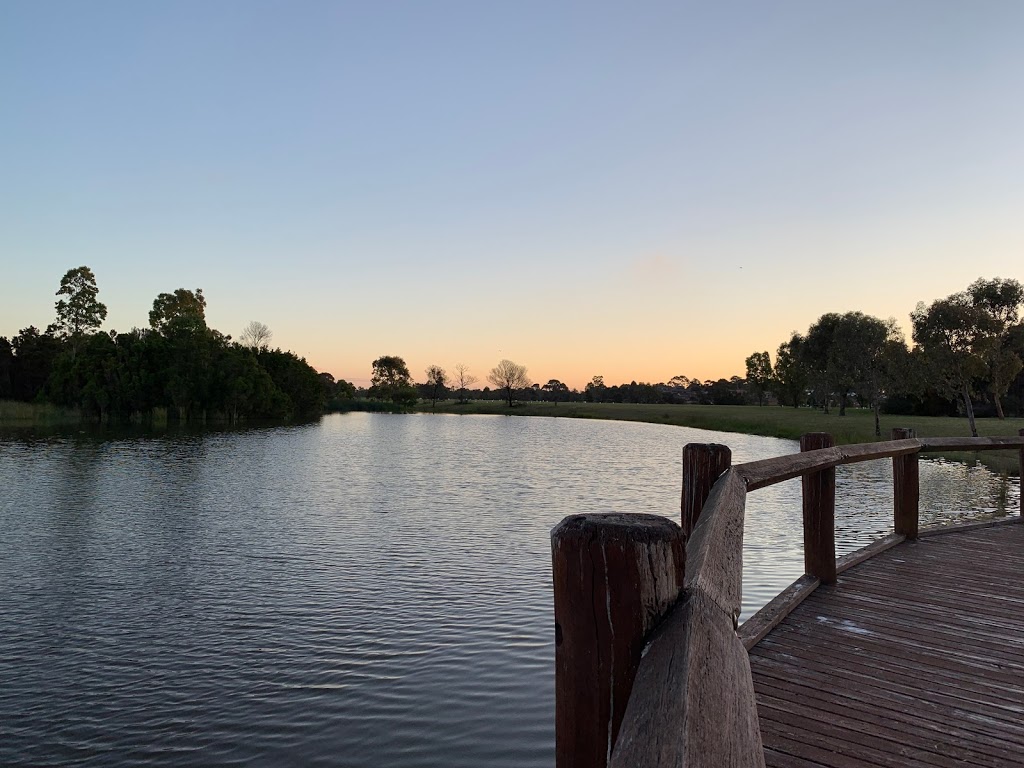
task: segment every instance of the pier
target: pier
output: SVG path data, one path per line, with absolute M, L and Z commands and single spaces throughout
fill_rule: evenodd
M 918 457 L 926 452 L 1016 449 L 1024 470 L 1024 438 L 915 438 L 908 430 L 895 430 L 891 441 L 836 447 L 825 433 L 805 435 L 798 454 L 733 466 L 726 446 L 695 444 L 684 448 L 680 523 L 650 515 L 576 515 L 552 530 L 556 633 L 556 768 L 636 767 L 685 768 L 1024 765 L 1024 585 L 1024 528 L 1019 517 L 942 527 L 918 527 Z M 739 626 L 745 494 L 796 477 L 802 478 L 805 574 L 746 622 Z M 835 466 L 877 459 L 892 460 L 894 533 L 837 560 L 834 541 Z

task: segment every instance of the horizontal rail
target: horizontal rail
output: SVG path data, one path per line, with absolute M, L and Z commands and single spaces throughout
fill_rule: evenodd
M 977 438 L 924 438 L 918 439 L 922 446 L 922 452 L 931 452 L 947 450 L 968 451 L 981 451 L 1007 449 L 1024 448 L 1024 437 L 981 437 Z
M 895 440 L 839 446 L 734 465 L 734 469 L 744 478 L 748 492 L 826 469 L 841 465 L 894 457 L 921 452 L 933 452 L 946 450 L 977 451 L 1016 449 L 1024 448 L 1024 437 L 1007 437 L 1003 438 L 930 438 Z

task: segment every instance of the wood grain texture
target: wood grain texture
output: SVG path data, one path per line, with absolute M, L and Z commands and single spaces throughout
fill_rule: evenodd
M 741 625 L 738 630 L 738 635 L 745 648 L 749 650 L 771 631 L 820 585 L 819 578 L 804 574 Z
M 757 768 L 764 765 L 764 751 L 762 747 L 747 652 L 733 630 L 733 620 L 701 591 L 690 592 L 656 631 L 638 670 L 634 692 L 628 706 L 611 763 L 614 768 Z
M 1011 517 L 986 520 L 947 524 L 935 524 L 922 527 L 919 531 L 919 537 L 933 536 L 999 526 L 1020 524 L 1022 520 L 1018 517 Z
M 835 536 L 835 467 L 828 467 L 802 476 L 802 510 L 804 559 L 805 573 L 818 579 L 825 584 L 834 583 L 836 576 Z M 800 440 L 800 452 L 831 448 L 835 444 L 832 435 L 822 432 L 804 434 Z
M 627 514 L 575 515 L 564 519 L 551 533 L 555 623 L 556 761 L 558 768 L 603 768 L 607 763 L 628 701 L 647 636 L 680 598 L 683 581 L 684 548 L 681 529 L 675 522 L 661 516 Z
M 799 477 L 804 474 L 845 464 L 915 453 L 920 450 L 920 440 L 897 440 L 872 443 L 839 446 L 735 465 L 736 469 L 745 479 L 748 492 Z
M 688 444 L 683 448 L 682 466 L 683 470 L 681 498 L 681 521 L 684 537 L 688 539 L 696 525 L 702 510 L 717 480 L 731 466 L 731 451 L 727 446 L 716 444 Z
M 918 537 L 919 519 L 919 498 L 920 498 L 918 453 L 909 453 L 893 457 L 894 519 L 894 532 L 912 539 Z M 893 428 L 892 433 L 893 440 L 914 439 L 914 430 L 906 428 Z
M 733 618 L 734 627 L 742 608 L 742 591 L 743 535 L 746 489 L 742 479 L 730 469 L 714 485 L 694 530 L 686 545 L 686 563 L 685 588 L 690 591 L 699 590 L 719 606 L 722 611 Z
M 1014 578 L 1024 564 L 1024 525 L 1002 524 L 962 530 L 905 542 L 841 573 L 836 584 L 816 590 L 749 652 L 767 765 L 791 768 L 903 766 L 1024 766 L 1024 585 Z
M 889 534 L 855 551 L 837 558 L 837 575 L 842 573 L 852 567 L 863 562 L 880 553 L 905 541 L 906 537 L 901 534 Z
M 890 458 L 912 453 L 949 450 L 966 451 L 1004 450 L 1018 448 L 1024 451 L 1024 435 L 1017 437 L 985 438 L 929 438 L 897 439 L 872 443 L 845 445 L 739 464 L 735 467 L 745 480 L 749 491 L 769 486 L 813 472 L 840 465 L 883 458 Z
M 947 437 L 933 438 L 920 438 L 921 451 L 930 452 L 947 450 L 956 451 L 981 451 L 1019 448 L 1024 447 L 1024 435 L 1017 437 L 991 437 L 969 438 L 951 438 Z

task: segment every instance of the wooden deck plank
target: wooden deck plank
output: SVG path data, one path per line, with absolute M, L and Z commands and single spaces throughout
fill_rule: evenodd
M 812 659 L 799 658 L 797 664 L 778 665 L 774 660 L 766 659 L 762 663 L 770 668 L 775 666 L 791 679 L 796 678 L 816 682 L 820 687 L 833 689 L 833 695 L 840 695 L 836 690 L 838 684 L 842 684 L 841 695 L 845 695 L 851 690 L 874 696 L 879 703 L 898 696 L 905 698 L 910 709 L 926 710 L 933 705 L 941 718 L 947 719 L 952 711 L 962 720 L 990 723 L 1005 721 L 1006 725 L 999 728 L 999 733 L 1009 739 L 1016 733 L 1019 739 L 1024 739 L 1024 725 L 1016 708 L 993 702 L 988 691 L 974 692 L 962 687 L 955 689 L 947 686 L 926 699 L 920 699 L 920 685 L 897 682 L 901 672 L 890 667 L 857 666 L 844 659 L 844 664 L 833 664 L 831 657 L 824 660 L 812 653 Z M 888 678 L 878 675 L 879 671 L 890 674 Z
M 985 733 L 971 730 L 960 723 L 923 716 L 912 708 L 869 697 L 841 696 L 837 699 L 823 694 L 819 688 L 795 684 L 788 680 L 762 676 L 761 682 L 764 693 L 780 700 L 802 701 L 834 716 L 847 718 L 867 725 L 880 733 L 910 733 L 912 739 L 935 740 L 936 734 L 945 735 L 958 750 L 973 746 L 981 754 L 1000 759 L 1018 759 L 1022 746 L 1007 743 L 995 732 Z
M 767 765 L 779 768 L 860 768 L 865 766 L 976 767 L 1024 766 L 1024 578 L 1024 525 L 1000 525 L 948 533 L 905 542 L 843 572 L 836 585 L 815 591 L 749 652 Z

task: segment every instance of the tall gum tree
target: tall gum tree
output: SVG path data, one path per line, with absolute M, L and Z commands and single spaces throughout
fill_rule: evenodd
M 958 293 L 926 305 L 921 301 L 911 315 L 914 341 L 928 370 L 928 377 L 946 396 L 959 397 L 963 404 L 972 436 L 978 436 L 972 400 L 972 387 L 974 380 L 985 376 L 987 372 L 987 360 L 991 354 L 990 348 L 995 338 L 993 320 L 985 310 L 976 306 L 968 293 Z
M 371 396 L 383 400 L 390 400 L 399 405 L 410 405 L 415 403 L 417 395 L 412 385 L 410 372 L 404 359 L 398 356 L 386 355 L 375 359 L 372 363 L 372 371 L 370 392 Z
M 97 299 L 98 289 L 95 276 L 91 269 L 85 265 L 66 272 L 55 295 L 65 297 L 55 302 L 56 320 L 54 327 L 57 334 L 66 338 L 73 337 L 96 330 L 101 326 L 107 315 L 107 307 Z
M 1024 300 L 1024 287 L 1015 279 L 1002 279 L 998 277 L 990 280 L 980 278 L 968 287 L 967 292 L 974 306 L 987 314 L 991 323 L 990 331 L 995 337 L 985 348 L 985 361 L 988 368 L 988 385 L 999 420 L 1005 418 L 1001 399 L 1024 365 L 1021 358 L 1011 342 L 1012 336 L 1011 332 L 1018 323 L 1020 308 Z
M 773 377 L 773 369 L 769 353 L 765 352 L 755 352 L 746 358 L 746 380 L 749 387 L 753 389 L 757 397 L 759 406 L 763 406 L 766 392 L 771 388 Z

